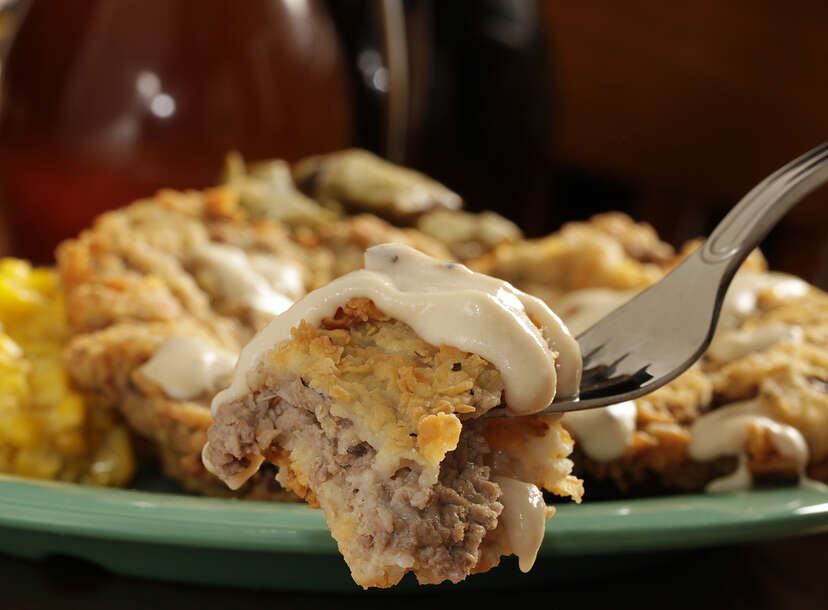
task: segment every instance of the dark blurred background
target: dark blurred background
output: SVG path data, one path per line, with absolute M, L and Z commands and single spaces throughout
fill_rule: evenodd
M 47 262 L 57 240 L 76 233 L 96 214 L 163 187 L 201 187 L 215 182 L 226 150 L 238 149 L 250 160 L 277 156 L 289 159 L 357 144 L 431 174 L 462 194 L 470 209 L 492 208 L 517 221 L 530 236 L 545 234 L 569 219 L 584 219 L 599 211 L 619 209 L 652 223 L 673 244 L 706 233 L 743 194 L 772 170 L 827 139 L 828 4 L 819 1 L 701 0 L 681 6 L 643 1 L 418 0 L 117 0 L 7 2 L 0 32 L 11 45 L 3 67 L 0 115 L 0 205 L 7 224 L 5 250 Z M 828 188 L 797 206 L 763 245 L 772 264 L 828 288 Z

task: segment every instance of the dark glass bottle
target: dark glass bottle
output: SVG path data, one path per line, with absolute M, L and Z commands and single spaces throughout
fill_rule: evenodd
M 553 162 L 551 153 L 553 110 L 553 73 L 550 58 L 550 49 L 537 3 L 530 0 L 459 0 L 448 2 L 414 0 L 408 5 L 411 12 L 427 12 L 429 42 L 412 36 L 412 64 L 423 66 L 420 70 L 412 69 L 412 91 L 420 91 L 423 99 L 414 101 L 412 108 L 421 113 L 412 124 L 410 147 L 412 164 L 446 183 L 462 195 L 471 210 L 493 209 L 519 223 L 528 234 L 537 235 L 557 227 L 561 219 L 561 211 L 550 205 L 554 184 Z M 411 26 L 419 22 L 410 17 Z
M 0 129 L 0 204 L 6 210 L 14 253 L 41 262 L 50 261 L 55 243 L 82 230 L 96 214 L 152 193 L 160 187 L 200 187 L 214 183 L 226 152 L 235 148 L 251 159 L 277 156 L 289 159 L 342 148 L 352 143 L 351 92 L 339 42 L 326 5 L 320 0 L 265 0 L 246 2 L 219 0 L 72 0 L 58 2 L 33 0 L 12 46 L 3 71 L 3 98 Z

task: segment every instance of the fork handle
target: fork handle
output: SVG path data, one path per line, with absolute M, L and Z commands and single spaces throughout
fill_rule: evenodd
M 700 256 L 705 262 L 717 265 L 725 263 L 727 271 L 734 271 L 775 225 L 787 211 L 813 190 L 828 180 L 828 143 L 824 143 L 779 169 L 753 188 L 722 220 L 701 248 Z

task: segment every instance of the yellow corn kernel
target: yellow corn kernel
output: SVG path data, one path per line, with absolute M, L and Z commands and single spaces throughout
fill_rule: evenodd
M 96 485 L 122 486 L 129 482 L 133 477 L 136 467 L 133 449 L 128 431 L 123 427 L 119 426 L 108 433 L 95 456 L 88 478 L 85 482 Z
M 29 386 L 24 371 L 20 368 L 5 367 L 0 362 L 0 401 L 8 400 L 10 402 L 18 403 L 29 393 Z
M 10 258 L 2 258 L 0 261 L 0 277 L 2 277 L 19 284 L 25 282 L 28 278 L 32 270 L 31 265 L 26 261 L 20 259 Z
M 40 438 L 40 427 L 35 418 L 26 414 L 20 413 L 4 420 L 1 432 L 3 439 L 15 448 L 30 449 L 36 446 Z
M 38 360 L 58 360 L 61 349 L 61 345 L 53 340 L 44 340 L 39 330 L 29 326 L 25 329 L 16 329 L 15 336 L 15 340 L 22 349 L 26 359 L 36 365 Z
M 58 405 L 63 398 L 69 393 L 69 382 L 66 374 L 58 361 L 37 361 L 34 366 L 29 378 L 34 400 L 37 404 L 46 405 Z
M 38 268 L 31 271 L 27 278 L 27 284 L 30 289 L 40 293 L 47 297 L 53 298 L 57 298 L 59 288 L 59 284 L 57 274 L 51 269 Z
M 78 457 L 84 455 L 87 451 L 87 442 L 81 433 L 76 430 L 64 430 L 55 434 L 53 438 L 54 447 L 61 453 L 69 456 Z
M 24 316 L 30 313 L 43 303 L 42 297 L 36 292 L 27 289 L 21 286 L 16 286 L 6 278 L 0 276 L 0 319 L 6 327 L 19 322 Z
M 51 452 L 29 449 L 22 449 L 16 455 L 14 461 L 14 468 L 16 473 L 23 476 L 45 479 L 52 479 L 56 477 L 59 472 L 61 465 L 61 460 L 58 454 Z
M 86 398 L 72 390 L 61 360 L 62 350 L 71 333 L 67 320 L 58 276 L 54 270 L 45 268 L 33 269 L 27 262 L 14 259 L 0 259 L 0 471 L 25 476 L 84 482 L 101 485 L 125 485 L 135 472 L 135 460 L 128 431 L 117 424 L 117 416 L 91 407 Z
M 84 422 L 86 411 L 86 405 L 84 399 L 78 394 L 71 393 L 64 396 L 58 405 L 55 411 L 55 420 L 56 428 L 63 430 L 69 428 L 79 428 Z
M 4 358 L 10 361 L 22 359 L 23 351 L 7 334 L 0 333 L 0 359 Z

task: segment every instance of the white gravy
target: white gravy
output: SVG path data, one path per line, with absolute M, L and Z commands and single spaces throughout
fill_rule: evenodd
M 778 343 L 800 343 L 805 335 L 800 327 L 778 323 L 774 323 L 751 330 L 725 330 L 721 332 L 717 332 L 706 353 L 712 359 L 724 362 L 729 362 L 768 348 Z
M 572 434 L 579 445 L 589 457 L 600 462 L 608 462 L 622 457 L 633 440 L 636 428 L 637 408 L 632 400 L 608 406 L 608 407 L 569 412 L 563 415 L 561 422 Z
M 803 338 L 802 328 L 778 323 L 760 327 L 754 330 L 740 330 L 741 323 L 758 309 L 759 294 L 770 290 L 777 299 L 798 298 L 809 292 L 809 285 L 797 277 L 782 273 L 743 270 L 738 272 L 731 283 L 725 298 L 717 331 L 706 355 L 711 358 L 723 362 L 731 361 L 784 342 L 801 342 Z M 562 420 L 588 456 L 602 462 L 620 458 L 633 439 L 635 428 L 635 409 L 631 402 L 606 408 L 566 413 Z M 583 289 L 566 295 L 553 304 L 574 335 L 581 333 L 615 309 L 635 296 L 634 292 L 603 289 Z M 711 483 L 711 490 L 729 489 L 742 485 L 750 485 L 751 480 L 745 459 L 738 470 L 721 481 Z M 732 436 L 729 455 L 739 455 L 743 447 Z M 742 424 L 732 424 L 734 433 L 746 420 L 742 420 Z M 708 433 L 700 430 L 700 437 Z M 763 420 L 771 421 L 765 415 Z
M 696 461 L 707 461 L 723 456 L 736 455 L 741 458 L 736 472 L 712 481 L 705 490 L 709 492 L 730 491 L 750 488 L 752 481 L 747 465 L 745 449 L 751 427 L 757 427 L 766 430 L 772 443 L 779 454 L 793 459 L 796 463 L 801 484 L 809 484 L 809 479 L 804 475 L 809 456 L 808 446 L 802 434 L 794 427 L 775 421 L 764 412 L 756 400 L 750 400 L 721 407 L 704 415 L 696 420 L 691 427 L 690 456 Z
M 275 255 L 263 253 L 249 253 L 247 257 L 252 268 L 256 272 L 267 281 L 273 290 L 291 299 L 296 300 L 302 297 L 305 293 L 305 287 L 302 269 L 294 262 Z
M 495 476 L 491 479 L 500 486 L 502 494 L 501 500 L 504 507 L 499 519 L 505 529 L 511 551 L 518 557 L 520 570 L 525 573 L 531 570 L 544 536 L 548 510 L 540 490 L 533 484 L 501 476 Z
M 803 297 L 810 289 L 808 283 L 794 276 L 778 272 L 761 272 L 742 270 L 735 275 L 727 291 L 723 305 L 718 326 L 719 329 L 730 329 L 737 328 L 743 319 L 756 311 L 758 303 L 758 296 L 765 291 L 771 291 L 776 298 L 783 299 Z
M 554 311 L 563 319 L 573 336 L 577 336 L 589 328 L 635 296 L 637 292 L 628 290 L 624 291 L 600 288 L 591 288 L 575 291 L 567 294 L 553 302 Z
M 165 340 L 150 359 L 137 370 L 157 384 L 169 398 L 177 400 L 190 400 L 207 393 L 211 393 L 218 389 L 218 385 L 232 373 L 236 360 L 236 355 L 228 351 L 213 347 L 189 337 L 181 336 L 172 336 Z
M 744 270 L 737 273 L 727 291 L 716 332 L 707 353 L 709 357 L 722 362 L 728 362 L 768 348 L 778 343 L 791 342 L 801 342 L 804 332 L 798 327 L 777 323 L 750 330 L 740 330 L 741 323 L 757 310 L 759 294 L 770 290 L 777 299 L 798 298 L 804 296 L 811 287 L 803 280 L 787 274 L 775 272 L 759 272 Z
M 254 255 L 250 257 L 240 248 L 223 244 L 209 243 L 194 252 L 194 260 L 206 265 L 215 274 L 224 295 L 241 299 L 257 311 L 275 316 L 287 310 L 297 298 L 291 294 L 298 292 L 295 275 L 298 271 L 301 282 L 301 272 L 295 266 L 268 255 Z
M 580 380 L 581 360 L 579 347 L 559 318 L 540 300 L 516 289 L 506 282 L 471 271 L 463 265 L 439 261 L 402 244 L 383 244 L 366 250 L 365 269 L 350 273 L 310 293 L 268 324 L 243 349 L 230 386 L 215 397 L 212 406 L 214 416 L 221 405 L 248 394 L 247 374 L 269 350 L 281 342 L 290 339 L 290 331 L 303 320 L 315 326 L 324 318 L 334 315 L 337 308 L 353 297 L 368 297 L 386 314 L 409 325 L 424 340 L 434 345 L 450 345 L 462 350 L 480 355 L 496 367 L 504 380 L 506 400 L 510 414 L 523 415 L 541 411 L 558 395 L 564 397 L 576 396 Z M 530 315 L 541 325 L 541 330 L 533 324 Z

